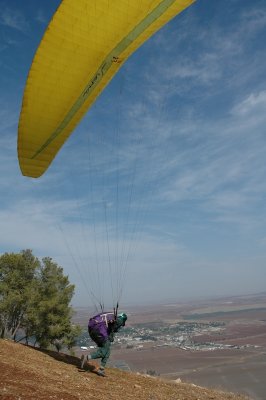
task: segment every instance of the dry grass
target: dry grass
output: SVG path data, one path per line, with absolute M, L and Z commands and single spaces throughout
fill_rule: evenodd
M 108 400 L 181 400 L 244 400 L 244 396 L 210 390 L 200 387 L 179 382 L 171 382 L 138 374 L 123 372 L 117 369 L 108 369 L 106 378 L 99 377 L 93 373 L 93 367 L 86 371 L 79 369 L 79 359 L 65 354 L 48 351 L 42 351 L 6 340 L 0 340 L 0 400 L 34 400 L 38 399 L 73 400 L 83 399 Z

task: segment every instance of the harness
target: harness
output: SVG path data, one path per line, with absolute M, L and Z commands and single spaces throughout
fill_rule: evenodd
M 96 325 L 98 324 L 105 323 L 106 327 L 108 327 L 108 323 L 113 322 L 117 319 L 113 313 L 103 313 L 91 318 L 90 321 L 93 321 L 95 324 Z M 114 319 L 112 319 L 108 320 L 108 315 L 113 316 L 114 316 Z

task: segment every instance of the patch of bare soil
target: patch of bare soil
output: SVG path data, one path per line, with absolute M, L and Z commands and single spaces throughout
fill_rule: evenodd
M 10 341 L 0 339 L 0 400 L 34 400 L 38 399 L 71 400 L 85 399 L 104 400 L 178 400 L 245 400 L 244 396 L 206 389 L 198 386 L 177 382 L 171 382 L 138 374 L 131 373 L 111 368 L 107 370 L 107 378 L 100 377 L 93 373 L 94 365 L 84 370 L 80 370 L 80 360 L 76 357 L 50 351 L 44 351 Z

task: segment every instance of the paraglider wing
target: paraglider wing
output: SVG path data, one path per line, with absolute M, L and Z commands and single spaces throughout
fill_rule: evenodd
M 53 17 L 36 52 L 29 74 L 24 94 L 19 124 L 18 141 L 18 154 L 20 167 L 24 176 L 39 177 L 44 173 L 65 141 L 96 98 L 130 55 L 154 33 L 172 18 L 195 1 L 193 0 L 144 0 L 140 1 L 102 0 L 63 0 Z

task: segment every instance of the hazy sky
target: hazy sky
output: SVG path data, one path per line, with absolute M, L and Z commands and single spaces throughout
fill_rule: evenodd
M 25 82 L 34 54 L 49 21 L 60 0 L 0 0 L 0 229 L 0 252 L 16 252 L 29 247 L 37 257 L 49 256 L 62 266 L 76 288 L 74 305 L 86 305 L 92 302 L 91 290 L 97 298 L 110 291 L 115 301 L 119 287 L 121 274 L 125 277 L 121 304 L 178 300 L 201 296 L 254 293 L 266 290 L 266 19 L 266 4 L 264 0 L 199 0 L 172 21 L 139 49 L 127 62 L 98 99 L 60 152 L 52 165 L 43 177 L 36 179 L 22 177 L 18 165 L 16 147 L 18 121 Z M 107 294 L 104 304 L 113 305 Z

